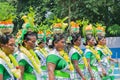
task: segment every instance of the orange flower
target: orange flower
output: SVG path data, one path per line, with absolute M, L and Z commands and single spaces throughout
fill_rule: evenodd
M 105 29 L 103 27 L 99 26 L 98 25 L 97 30 L 100 30 L 105 31 Z
M 91 24 L 89 25 L 84 29 L 87 30 L 92 30 L 92 25 Z
M 77 28 L 78 26 L 79 28 L 79 24 L 78 24 L 73 21 L 70 23 L 71 27 Z
M 55 28 L 59 27 L 62 27 L 62 23 L 55 23 L 53 27 L 57 27 Z
M 43 34 L 43 31 L 39 31 L 38 34 Z
M 51 34 L 51 32 L 49 31 L 47 31 L 46 34 L 47 35 Z

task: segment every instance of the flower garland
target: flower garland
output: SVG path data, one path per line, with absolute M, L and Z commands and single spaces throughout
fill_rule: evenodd
M 97 45 L 97 47 L 101 48 L 106 55 L 113 55 L 112 54 L 111 50 L 107 47 L 107 46 Z M 108 56 L 108 60 L 110 57 Z
M 110 49 L 106 46 L 104 46 L 105 50 L 107 50 L 110 55 L 112 55 L 112 53 Z
M 38 48 L 41 53 L 45 56 L 45 59 L 48 55 L 48 52 L 44 49 L 46 48 Z
M 59 53 L 65 60 L 69 65 L 69 70 L 72 71 L 74 70 L 74 68 L 67 54 L 64 50 L 61 50 Z
M 10 68 L 11 71 L 16 78 L 20 78 L 21 77 L 21 72 L 20 69 L 18 69 L 18 67 L 19 66 L 18 63 L 15 58 L 12 54 L 9 55 L 9 57 L 2 50 L 0 50 L 0 58 L 2 58 L 5 61 L 9 68 Z M 11 63 L 11 61 L 13 62 Z M 10 61 L 10 60 L 12 60 Z M 13 63 L 13 64 L 12 64 Z M 16 68 L 15 68 L 16 67 Z
M 86 56 L 82 56 L 82 58 L 84 62 L 86 68 L 88 68 L 88 63 L 86 58 L 84 57 Z M 82 55 L 83 55 L 83 51 L 77 46 L 74 45 L 74 47 L 77 51 L 78 49 L 78 52 Z
M 98 53 L 94 48 L 95 47 L 86 46 L 86 48 L 91 50 L 91 51 L 95 56 L 98 61 L 99 63 L 100 61 L 100 57 Z
M 33 66 L 38 73 L 41 73 L 40 65 L 41 67 L 41 65 L 39 60 L 36 55 L 32 49 L 31 50 L 27 50 L 25 47 L 21 46 L 20 45 L 20 50 L 29 58 L 33 65 Z

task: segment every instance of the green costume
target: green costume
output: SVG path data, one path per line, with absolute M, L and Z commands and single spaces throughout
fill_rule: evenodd
M 46 66 L 46 59 L 42 53 L 38 50 L 35 50 L 35 52 L 39 59 L 41 64 L 42 74 L 41 75 L 41 79 L 46 80 L 48 77 L 48 72 Z
M 109 60 L 107 59 L 108 55 L 109 57 L 110 55 L 104 53 L 103 49 L 99 47 L 96 47 L 96 49 L 98 52 L 100 56 L 102 65 L 104 68 L 107 74 L 107 76 L 103 77 L 103 80 L 108 80 L 106 79 L 114 80 L 114 76 L 110 74 L 112 74 L 112 67 Z M 99 70 L 99 72 L 100 72 L 100 71 Z
M 78 61 L 78 65 L 84 75 L 85 75 L 85 68 L 82 58 L 82 56 L 85 56 L 83 55 L 81 55 L 73 46 L 70 50 L 69 55 L 72 61 L 73 60 L 77 60 Z M 76 80 L 80 80 L 81 78 L 79 74 L 75 71 L 75 73 L 74 77 L 75 75 L 74 79 Z
M 88 59 L 90 59 L 90 66 L 94 75 L 95 79 L 98 80 L 100 79 L 101 80 L 101 79 L 98 73 L 98 66 L 99 66 L 95 56 L 90 49 L 86 49 L 84 55 L 85 53 L 85 57 Z M 88 78 L 90 78 L 90 75 L 88 71 Z
M 16 58 L 20 66 L 24 66 L 24 69 L 23 80 L 37 80 L 35 71 L 28 57 L 24 54 L 18 51 L 16 54 L 15 52 Z
M 67 71 L 68 68 L 67 67 L 68 64 L 67 63 L 59 54 L 56 50 L 52 50 L 54 51 L 51 51 L 46 60 L 48 65 L 48 63 L 52 63 L 56 65 L 54 73 L 55 74 L 55 78 L 58 80 L 69 80 L 70 79 L 70 75 Z
M 4 65 L 0 64 L 0 75 L 3 75 L 3 80 L 5 80 L 9 78 L 10 78 L 10 76 L 6 70 L 3 66 Z
M 14 80 L 14 78 L 9 68 L 4 60 L 0 58 L 0 74 L 3 75 L 3 80 L 11 79 Z

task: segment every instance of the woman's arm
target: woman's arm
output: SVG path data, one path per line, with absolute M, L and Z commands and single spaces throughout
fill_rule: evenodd
M 21 78 L 18 80 L 23 80 L 24 68 L 24 66 L 19 66 L 19 68 L 21 71 Z
M 55 80 L 54 72 L 56 65 L 52 63 L 47 63 L 48 72 L 49 80 Z
M 113 62 L 118 63 L 118 61 L 112 58 L 109 58 L 109 60 Z
M 90 66 L 90 59 L 87 59 L 88 63 L 88 70 L 91 76 L 91 80 L 95 80 L 94 77 L 94 76 L 92 72 L 92 70 Z
M 78 64 L 78 60 L 72 60 L 72 61 L 77 72 L 82 78 L 82 80 L 86 80 L 83 74 L 82 73 L 82 72 L 79 67 Z
M 3 80 L 3 76 L 4 75 L 0 74 L 0 80 Z

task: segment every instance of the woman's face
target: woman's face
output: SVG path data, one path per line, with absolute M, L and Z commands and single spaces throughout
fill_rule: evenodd
M 5 44 L 2 44 L 2 48 L 6 54 L 12 54 L 14 52 L 15 46 L 15 39 L 14 38 L 10 38 L 7 44 L 3 45 Z
M 41 48 L 44 48 L 45 47 L 45 43 L 43 42 L 39 44 L 40 49 Z
M 106 44 L 106 40 L 107 39 L 103 38 L 97 43 L 100 45 L 105 45 Z
M 53 44 L 55 44 L 55 48 L 60 51 L 61 50 L 63 50 L 65 45 L 65 41 L 64 38 L 60 40 L 57 42 Z
M 95 45 L 95 40 L 93 36 L 88 42 L 88 45 L 93 46 Z
M 37 36 L 29 36 L 29 40 L 28 41 L 24 41 L 25 45 L 26 48 L 29 49 L 33 49 L 35 47 L 36 37 Z
M 79 38 L 74 42 L 74 45 L 79 46 L 81 45 L 81 37 L 77 37 Z
M 104 43 L 103 41 L 104 44 L 102 45 L 106 45 L 106 38 L 104 38 Z

